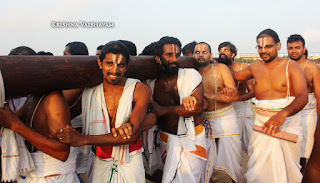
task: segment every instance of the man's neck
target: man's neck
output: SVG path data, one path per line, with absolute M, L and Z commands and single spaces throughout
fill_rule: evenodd
M 201 75 L 205 74 L 210 70 L 211 66 L 210 62 L 209 64 L 208 64 L 204 66 L 200 66 L 200 68 L 198 65 L 197 69 Z
M 308 60 L 302 57 L 300 59 L 296 61 L 299 65 L 303 64 Z
M 278 61 L 282 60 L 277 56 L 275 59 L 269 62 L 265 62 L 263 63 L 267 66 L 272 66 L 278 63 Z
M 170 75 L 166 75 L 168 74 L 161 73 L 159 79 L 168 81 L 177 80 L 178 76 L 178 74 Z
M 104 92 L 105 91 L 113 91 L 121 89 L 123 89 L 124 85 L 125 85 L 127 78 L 122 78 L 120 82 L 116 84 L 111 84 L 104 80 L 103 83 Z

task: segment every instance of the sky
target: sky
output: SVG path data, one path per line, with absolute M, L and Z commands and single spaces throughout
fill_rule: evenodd
M 11 49 L 22 45 L 30 47 L 36 51 L 50 51 L 56 56 L 61 56 L 68 42 L 79 41 L 83 42 L 87 45 L 90 55 L 95 55 L 96 47 L 113 40 L 129 40 L 135 43 L 140 54 L 144 47 L 166 35 L 176 37 L 180 40 L 183 45 L 193 41 L 205 41 L 211 45 L 213 54 L 217 54 L 218 44 L 227 40 L 233 42 L 238 50 L 238 54 L 257 54 L 256 45 L 256 37 L 263 29 L 270 28 L 276 31 L 280 38 L 282 45 L 280 53 L 286 54 L 286 40 L 292 34 L 300 34 L 306 39 L 306 46 L 310 53 L 320 53 L 320 13 L 318 13 L 320 6 L 320 0 L 270 0 L 266 1 L 248 0 L 228 0 L 224 1 L 206 0 L 129 0 L 93 0 L 89 1 L 81 0 L 61 0 L 49 1 L 37 0 L 31 1 L 12 0 L 1 2 L 0 13 L 0 55 L 8 55 Z M 96 23 L 103 22 L 109 22 L 112 27 L 85 27 L 80 24 L 90 22 Z M 78 23 L 78 27 L 58 27 L 53 22 L 63 23 L 68 22 Z

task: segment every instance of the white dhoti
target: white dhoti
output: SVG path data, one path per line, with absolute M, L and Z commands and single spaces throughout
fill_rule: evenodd
M 278 133 L 272 135 L 272 136 L 265 134 L 262 128 L 265 122 L 279 111 L 288 105 L 293 101 L 294 97 L 288 97 L 283 99 L 269 100 L 255 100 L 256 108 L 256 117 L 251 138 L 251 142 L 248 149 L 248 153 L 250 157 L 248 163 L 248 170 L 246 174 L 247 182 L 250 183 L 292 183 L 301 182 L 302 178 L 302 174 L 300 172 L 300 167 L 299 163 L 300 157 L 300 146 L 301 138 L 299 138 L 301 129 L 300 124 L 301 117 L 300 113 L 287 118 L 280 128 Z
M 63 162 L 48 155 L 40 151 L 35 152 L 30 154 L 31 155 L 36 167 L 36 169 L 22 176 L 21 177 L 18 181 L 18 183 L 79 183 L 79 180 L 76 173 L 75 174 L 76 164 L 76 156 L 75 156 L 73 148 L 71 146 L 70 151 L 70 153 L 68 158 L 67 161 Z
M 95 146 L 99 153 L 104 153 L 104 151 L 98 149 L 111 148 L 110 153 L 106 152 L 105 156 L 99 156 L 100 158 L 97 157 L 91 152 L 88 163 L 87 177 L 90 183 L 115 182 L 123 183 L 132 182 L 136 183 L 145 182 L 145 172 L 141 155 L 142 149 L 141 141 L 139 146 L 138 142 L 132 146 L 136 146 L 135 150 L 130 149 L 130 145 L 112 146 L 113 147 Z M 104 93 L 103 82 L 100 85 L 90 88 L 85 89 L 82 96 L 82 100 L 83 130 L 85 134 L 92 135 L 99 135 L 111 133 L 110 121 L 108 111 L 105 100 Z M 129 121 L 132 111 L 133 97 L 136 85 L 140 81 L 136 79 L 128 78 L 125 84 L 118 106 L 116 115 L 115 128 L 117 128 Z
M 235 109 L 239 126 L 240 130 L 240 136 L 242 144 L 242 150 L 245 152 L 247 152 L 253 128 L 253 113 L 252 115 L 250 100 L 245 100 L 247 101 L 243 101 L 233 102 L 233 105 Z
M 143 165 L 142 154 L 140 153 L 129 156 L 129 163 L 121 163 L 117 161 L 112 158 L 106 159 L 101 159 L 94 155 L 95 154 L 91 151 L 90 155 L 89 160 L 90 167 L 88 167 L 89 174 L 87 175 L 87 179 L 89 183 L 145 183 L 145 171 Z
M 160 131 L 161 144 L 162 156 L 165 160 L 165 164 L 163 174 L 162 182 L 165 183 L 182 183 L 180 182 L 187 183 L 198 183 L 202 177 L 205 169 L 206 159 L 206 148 L 205 150 L 206 145 L 205 130 L 202 125 L 195 126 L 195 141 L 196 151 L 188 151 L 183 148 L 180 143 L 179 136 Z
M 316 99 L 314 93 L 309 93 L 308 96 L 308 103 L 301 112 L 301 118 L 302 136 L 301 148 L 300 150 L 302 159 L 303 158 L 309 158 L 312 150 L 313 149 L 314 139 L 314 135 L 317 123 L 317 116 Z
M 243 182 L 243 170 L 241 166 L 241 149 L 240 130 L 237 121 L 237 117 L 233 105 L 214 111 L 208 112 L 203 112 L 204 123 L 205 123 L 207 134 L 207 142 L 208 147 L 207 152 L 207 161 L 205 178 L 205 182 L 209 182 L 211 176 L 213 171 L 213 168 L 217 169 L 222 170 L 228 174 L 234 181 L 239 182 Z M 215 142 L 215 138 L 220 138 L 216 144 Z
M 142 141 L 144 150 L 143 155 L 143 161 L 146 173 L 150 175 L 152 175 L 155 171 L 159 169 L 163 169 L 164 164 L 161 158 L 160 139 L 158 126 L 156 125 L 155 125 L 147 131 L 142 132 Z

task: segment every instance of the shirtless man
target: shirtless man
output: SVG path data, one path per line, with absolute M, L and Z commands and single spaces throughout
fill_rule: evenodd
M 204 101 L 203 92 L 202 78 L 196 70 L 192 69 L 179 69 L 180 56 L 181 52 L 181 42 L 176 38 L 166 36 L 160 39 L 157 43 L 155 53 L 155 59 L 161 70 L 160 76 L 155 80 L 151 82 L 154 87 L 153 100 L 153 111 L 158 117 L 158 124 L 160 128 L 161 148 L 165 164 L 163 170 L 162 182 L 199 182 L 204 171 L 206 159 L 206 145 L 204 128 L 201 124 L 202 120 L 201 115 L 203 108 Z M 187 111 L 182 104 L 190 96 L 194 97 L 197 101 L 195 107 Z
M 308 103 L 305 107 L 301 112 L 301 120 L 302 134 L 301 155 L 300 164 L 302 167 L 301 172 L 304 173 L 304 167 L 305 169 L 307 159 L 309 158 L 313 147 L 314 141 L 314 133 L 316 128 L 317 118 L 319 114 L 320 106 L 320 80 L 319 76 L 320 74 L 320 70 L 318 66 L 314 63 L 305 59 L 304 54 L 306 50 L 305 45 L 305 41 L 302 36 L 295 34 L 289 37 L 287 41 L 287 48 L 289 57 L 293 60 L 297 62 L 304 72 L 306 78 L 308 90 Z
M 244 82 L 236 82 L 237 89 L 239 94 L 238 101 L 234 102 L 233 101 L 233 105 L 237 114 L 239 127 L 240 127 L 240 135 L 242 143 L 242 147 L 243 151 L 247 152 L 247 150 L 249 143 L 253 127 L 253 115 L 251 111 L 251 107 L 250 100 L 254 95 L 254 89 L 253 80 L 249 80 Z M 228 42 L 224 42 L 219 44 L 218 48 L 219 54 L 218 62 L 223 63 L 228 66 L 231 72 L 235 72 L 243 69 L 248 66 L 248 64 L 236 62 L 234 62 L 234 58 L 237 54 L 237 49 L 232 43 Z
M 253 130 L 248 150 L 250 158 L 248 162 L 248 170 L 246 174 L 247 181 L 249 182 L 300 182 L 302 178 L 300 171 L 300 167 L 297 163 L 300 157 L 300 115 L 299 111 L 307 104 L 307 88 L 304 74 L 297 63 L 286 59 L 282 59 L 278 57 L 278 50 L 280 50 L 280 41 L 276 32 L 270 29 L 266 29 L 257 36 L 257 47 L 259 54 L 262 59 L 235 73 L 235 79 L 239 81 L 245 81 L 253 78 L 255 81 L 255 91 L 256 99 L 252 101 L 256 104 L 256 116 Z
M 242 182 L 243 178 L 241 164 L 241 148 L 240 131 L 239 129 L 235 111 L 231 102 L 238 98 L 235 82 L 230 71 L 226 65 L 218 63 L 214 64 L 210 64 L 211 50 L 210 45 L 204 42 L 200 42 L 195 47 L 194 54 L 194 58 L 197 69 L 203 77 L 204 95 L 208 103 L 207 107 L 203 113 L 204 123 L 206 127 L 208 140 L 207 141 L 207 162 L 205 174 L 205 182 L 209 182 L 214 168 L 225 171 L 235 182 Z M 226 97 L 225 92 L 230 92 L 232 93 L 231 97 Z M 215 140 L 219 139 L 216 146 Z
M 135 79 L 123 77 L 128 66 L 129 58 L 129 53 L 125 45 L 119 41 L 112 41 L 105 45 L 98 59 L 98 63 L 103 75 L 103 81 L 100 85 L 90 88 L 85 89 L 82 95 L 82 112 L 84 120 L 83 125 L 84 134 L 82 135 L 69 126 L 60 130 L 58 134 L 58 139 L 62 142 L 73 146 L 92 145 L 89 161 L 87 176 L 88 181 L 96 183 L 111 181 L 112 182 L 131 182 L 138 183 L 145 182 L 145 174 L 142 159 L 142 145 L 139 139 L 142 127 L 142 123 L 146 113 L 148 104 L 151 97 L 151 92 L 148 86 Z
M 0 108 L 0 126 L 3 127 L 8 128 L 20 135 L 26 140 L 26 144 L 33 160 L 36 168 L 32 171 L 25 174 L 18 179 L 18 182 L 35 182 L 50 181 L 73 182 L 79 182 L 75 170 L 76 166 L 75 161 L 75 156 L 72 151 L 70 151 L 69 145 L 63 144 L 57 140 L 57 131 L 67 125 L 70 125 L 70 114 L 68 105 L 63 96 L 62 92 L 57 91 L 45 94 L 30 95 L 22 108 L 18 111 L 16 115 L 6 106 L 4 109 Z

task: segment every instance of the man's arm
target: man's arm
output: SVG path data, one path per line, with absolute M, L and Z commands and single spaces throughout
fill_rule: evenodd
M 245 101 L 250 99 L 254 97 L 255 97 L 255 91 L 253 81 L 255 80 L 251 79 L 249 81 L 248 79 L 245 83 L 246 87 L 248 92 L 242 95 L 240 95 L 239 94 L 238 101 Z
M 153 109 L 155 110 L 155 114 L 158 116 L 168 115 L 173 114 L 179 116 L 183 116 L 187 117 L 194 116 L 194 115 L 202 113 L 203 109 L 204 99 L 204 92 L 203 85 L 201 82 L 200 85 L 199 85 L 191 96 L 195 97 L 197 101 L 196 106 L 195 104 L 194 110 L 190 111 L 190 110 L 185 109 L 183 105 L 171 106 L 161 106 L 155 102 L 153 102 Z
M 266 132 L 270 134 L 273 132 L 278 132 L 280 127 L 288 116 L 291 116 L 299 112 L 307 104 L 308 100 L 308 92 L 304 73 L 303 72 L 299 65 L 295 62 L 290 62 L 289 65 L 289 76 L 291 79 L 292 87 L 295 98 L 292 103 L 270 118 L 265 124 L 263 128 Z
M 9 128 L 19 134 L 28 141 L 39 150 L 53 157 L 62 161 L 66 161 L 69 155 L 69 146 L 61 143 L 55 139 L 56 133 L 57 130 L 63 127 L 67 124 L 70 124 L 70 115 L 68 105 L 60 92 L 52 92 L 47 95 L 43 102 L 44 110 L 46 114 L 47 119 L 48 127 L 50 131 L 50 137 L 49 137 L 38 132 L 34 129 L 26 125 L 20 120 L 14 114 L 9 108 L 0 109 L 0 125 L 4 127 Z
M 318 182 L 320 179 L 320 127 L 319 123 L 320 119 L 318 116 L 318 120 L 314 138 L 315 138 L 314 145 L 313 149 L 304 174 L 302 182 L 305 183 L 311 183 Z
M 144 118 L 146 114 L 149 101 L 151 96 L 151 92 L 149 87 L 142 83 L 138 83 L 136 86 L 133 98 L 134 104 L 135 104 L 132 111 L 130 118 L 130 123 L 132 126 L 132 135 L 128 138 L 124 138 L 123 134 L 117 135 L 115 138 L 111 133 L 103 135 L 81 135 L 74 129 L 69 126 L 63 129 L 58 132 L 57 136 L 61 142 L 68 144 L 72 146 L 92 145 L 101 146 L 113 146 L 129 144 L 134 144 L 139 138 L 141 131 Z
M 235 80 L 238 81 L 246 81 L 252 79 L 253 79 L 253 75 L 251 70 L 251 66 L 252 68 L 254 64 L 255 65 L 257 63 L 254 63 L 248 66 L 244 69 L 236 72 L 232 72 L 232 74 Z
M 215 69 L 219 69 L 223 83 L 225 88 L 219 93 L 205 93 L 205 98 L 209 99 L 210 100 L 214 100 L 224 102 L 232 102 L 237 100 L 238 98 L 238 93 L 235 82 L 232 76 L 231 72 L 227 66 L 223 64 L 217 64 Z M 226 95 L 229 91 L 230 95 Z
M 313 81 L 314 93 L 316 98 L 317 106 L 317 116 L 319 116 L 320 110 L 320 76 L 319 78 L 320 74 L 320 70 L 318 66 L 316 64 L 312 63 L 312 77 Z

